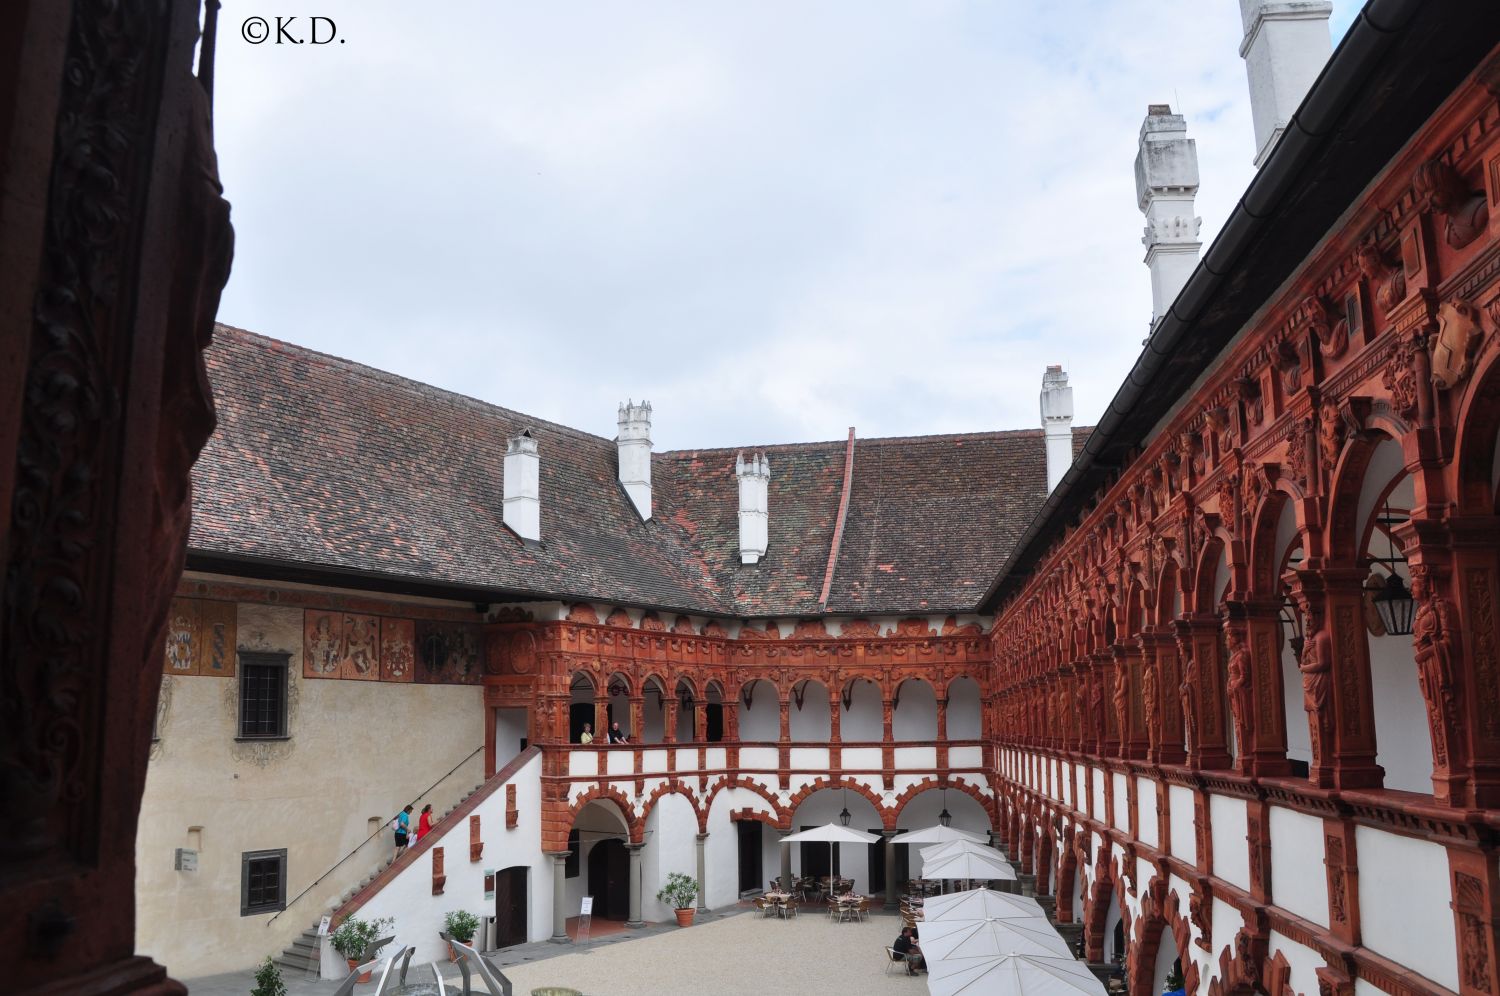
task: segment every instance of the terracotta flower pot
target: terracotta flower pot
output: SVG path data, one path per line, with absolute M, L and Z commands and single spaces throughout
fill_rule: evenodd
M 692 925 L 696 910 L 690 907 L 688 908 L 680 908 L 674 910 L 679 927 L 684 927 Z
M 357 981 L 362 984 L 370 982 L 372 978 L 372 972 L 365 972 L 359 976 Z M 357 959 L 346 959 L 350 970 L 352 971 L 358 967 L 361 962 Z

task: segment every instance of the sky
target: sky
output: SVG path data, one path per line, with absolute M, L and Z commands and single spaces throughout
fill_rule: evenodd
M 221 14 L 214 116 L 221 171 L 236 231 L 235 261 L 218 317 L 225 322 L 611 438 L 620 401 L 650 399 L 657 451 L 839 439 L 854 425 L 860 438 L 1036 427 L 1043 367 L 1060 362 L 1073 384 L 1077 425 L 1095 422 L 1139 352 L 1152 312 L 1132 170 L 1146 105 L 1170 102 L 1196 141 L 1202 182 L 1196 204 L 1206 249 L 1251 178 L 1254 144 L 1235 0 L 1059 0 L 1046 4 L 946 0 L 524 3 L 507 0 L 321 0 L 316 9 L 337 28 L 331 45 L 247 43 L 278 7 L 228 0 Z M 1358 13 L 1354 0 L 1334 0 L 1335 43 Z M 288 30 L 307 38 L 306 16 Z

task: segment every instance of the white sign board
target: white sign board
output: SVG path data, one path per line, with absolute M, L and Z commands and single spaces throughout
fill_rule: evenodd
M 329 932 L 331 924 L 331 915 L 324 915 L 320 921 L 317 932 L 318 936 L 326 936 Z
M 186 848 L 177 848 L 174 857 L 174 870 L 189 872 L 197 872 L 198 854 L 197 850 Z
M 580 913 L 581 916 L 590 916 L 592 912 L 593 896 L 586 896 L 582 898 Z

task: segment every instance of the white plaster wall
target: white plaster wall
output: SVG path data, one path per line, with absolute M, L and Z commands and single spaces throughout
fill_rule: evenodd
M 1385 768 L 1384 787 L 1431 795 L 1433 766 L 1430 730 L 1425 700 L 1421 692 L 1411 636 L 1368 637 L 1378 764 Z
M 1362 826 L 1355 828 L 1359 871 L 1358 887 L 1363 945 L 1449 988 L 1458 990 L 1455 928 L 1452 911 L 1447 854 L 1443 846 Z
M 740 769 L 776 771 L 779 764 L 779 752 L 777 748 L 771 747 L 747 747 L 740 750 Z M 679 762 L 678 770 L 692 770 L 692 764 L 685 769 Z
M 779 702 L 775 686 L 765 681 L 755 681 L 750 689 L 752 700 L 750 706 L 746 706 L 742 692 L 735 705 L 739 712 L 739 733 L 741 741 L 758 742 L 776 742 L 780 735 L 780 721 Z
M 597 843 L 607 837 L 616 837 L 628 841 L 628 828 L 617 807 L 612 801 L 596 800 L 585 806 L 578 814 L 571 829 L 579 830 L 579 855 L 577 876 L 565 879 L 565 905 L 569 916 L 578 916 L 582 898 L 588 894 L 588 864 L 589 854 Z
M 850 693 L 849 706 L 845 708 L 842 697 L 840 702 L 841 714 L 841 740 L 845 742 L 880 742 L 884 736 L 883 715 L 883 705 L 879 689 L 874 683 L 867 680 L 855 680 Z
M 1280 662 L 1283 684 L 1283 703 L 1287 741 L 1287 758 L 1310 764 L 1312 759 L 1310 741 L 1310 730 L 1308 713 L 1304 710 L 1302 680 L 1296 656 L 1288 641 L 1283 640 L 1280 652 Z
M 846 805 L 851 815 L 850 828 L 875 832 L 884 825 L 873 805 L 862 794 L 826 789 L 814 793 L 800 804 L 792 817 L 792 829 L 797 831 L 830 823 L 838 823 L 838 814 Z M 855 893 L 867 894 L 869 885 L 868 856 L 870 844 L 837 844 L 839 875 L 853 880 Z M 792 849 L 792 866 L 794 875 L 802 875 L 800 843 L 788 844 Z M 778 865 L 765 876 L 770 878 L 777 873 Z M 814 844 L 818 847 L 827 847 L 827 844 Z
M 1092 790 L 1092 803 L 1090 815 L 1097 820 L 1104 820 L 1106 813 L 1106 802 L 1103 778 L 1107 773 L 1094 769 L 1091 774 Z
M 395 946 L 415 945 L 413 964 L 447 960 L 445 945 L 438 936 L 446 912 L 463 909 L 482 917 L 496 915 L 494 900 L 485 901 L 484 876 L 487 869 L 499 870 L 520 865 L 527 867 L 528 941 L 543 940 L 551 935 L 553 861 L 542 853 L 540 833 L 541 790 L 540 785 L 541 757 L 530 760 L 511 781 L 517 788 L 517 810 L 522 814 L 517 828 L 505 827 L 506 791 L 500 786 L 478 806 L 484 850 L 479 861 L 470 861 L 467 819 L 451 827 L 436 846 L 444 847 L 446 880 L 443 895 L 432 896 L 432 857 L 429 849 L 353 914 L 363 919 L 394 918 Z M 336 974 L 328 977 L 344 978 L 343 964 L 334 953 Z
M 391 857 L 391 832 L 382 834 L 268 926 L 273 914 L 240 916 L 242 853 L 253 850 L 287 848 L 287 897 L 290 901 L 368 837 L 371 817 L 383 827 L 397 811 L 484 743 L 485 721 L 480 687 L 302 678 L 303 614 L 301 608 L 241 603 L 237 613 L 238 649 L 289 653 L 289 740 L 237 743 L 238 678 L 170 676 L 171 697 L 147 771 L 136 849 L 136 946 L 179 978 L 243 969 L 280 950 L 332 908 L 341 895 Z M 422 801 L 444 813 L 483 779 L 482 749 Z M 173 871 L 173 849 L 190 846 L 189 827 L 202 827 L 197 872 Z M 393 746 L 393 730 L 404 736 Z M 369 759 L 339 764 L 341 758 Z
M 679 793 L 667 793 L 660 798 L 647 816 L 645 847 L 642 851 L 642 916 L 649 922 L 671 921 L 674 916 L 672 908 L 655 897 L 671 872 L 680 872 L 697 879 L 697 818 L 689 801 Z M 707 867 L 708 856 L 705 848 L 705 880 L 714 876 Z
M 1179 954 L 1177 942 L 1173 928 L 1170 924 L 1163 927 L 1153 970 L 1153 982 L 1150 993 L 1159 993 L 1163 991 L 1163 986 Z
M 1247 813 L 1245 800 L 1221 795 L 1211 795 L 1209 801 L 1209 814 L 1212 833 L 1212 853 L 1213 873 L 1247 892 L 1250 888 L 1247 834 Z
M 947 715 L 947 736 L 949 740 L 977 740 L 982 736 L 980 689 L 974 678 L 960 677 L 949 684 Z
M 1269 822 L 1271 849 L 1272 894 L 1278 905 L 1306 919 L 1325 927 L 1329 925 L 1327 884 L 1323 859 L 1325 852 L 1322 819 L 1282 807 L 1271 807 Z
M 1227 947 L 1232 955 L 1235 936 L 1244 924 L 1244 917 L 1234 905 L 1217 898 L 1213 902 L 1211 933 L 1212 939 L 1210 952 L 1204 952 L 1195 946 L 1192 954 L 1199 965 L 1200 975 L 1199 992 L 1207 992 L 1210 981 L 1219 975 L 1218 959 L 1221 952 Z
M 737 830 L 729 814 L 744 808 L 775 815 L 766 799 L 749 790 L 735 787 L 723 789 L 716 794 L 710 806 L 707 824 L 709 837 L 705 845 L 705 900 L 712 909 L 735 903 L 739 899 L 738 880 L 738 845 Z M 772 827 L 766 825 L 762 830 L 763 853 L 762 878 L 768 880 L 779 873 L 779 859 L 775 850 L 777 835 Z
M 1153 847 L 1157 847 L 1159 842 L 1156 805 L 1157 786 L 1154 780 L 1143 776 L 1137 776 L 1136 781 L 1138 836 L 1141 841 Z
M 1273 930 L 1269 936 L 1269 954 L 1273 957 L 1279 951 L 1283 953 L 1291 969 L 1290 986 L 1294 992 L 1313 993 L 1320 991 L 1315 970 L 1327 964 L 1326 960 L 1316 952 Z
M 949 747 L 949 769 L 972 768 L 978 768 L 982 767 L 983 748 L 979 746 Z
M 931 685 L 919 679 L 912 679 L 901 684 L 899 701 L 894 707 L 892 731 L 894 740 L 931 742 L 937 739 L 937 724 L 936 697 Z
M 794 695 L 790 705 L 789 724 L 791 741 L 827 743 L 831 736 L 831 715 L 829 691 L 823 684 L 815 681 L 807 681 L 800 710 Z
M 497 769 L 503 767 L 523 750 L 522 743 L 527 737 L 527 710 L 523 708 L 505 708 L 496 710 L 496 753 L 495 764 Z
M 1190 864 L 1196 864 L 1199 857 L 1199 836 L 1194 827 L 1193 788 L 1170 783 L 1167 787 L 1167 812 L 1172 820 L 1172 853 Z
M 987 813 L 978 802 L 963 792 L 949 791 L 945 795 L 941 789 L 930 789 L 919 794 L 908 802 L 898 815 L 897 828 L 903 830 L 915 830 L 939 825 L 939 815 L 945 804 L 950 814 L 952 827 L 983 834 L 988 833 L 991 827 Z M 916 873 L 918 865 L 913 852 L 912 872 Z M 911 845 L 920 851 L 919 845 Z
M 640 742 L 646 744 L 663 743 L 665 728 L 665 711 L 663 699 L 653 685 L 643 696 L 642 709 L 643 722 L 640 734 Z
M 878 771 L 882 765 L 882 752 L 880 748 L 873 747 L 863 748 L 853 748 L 843 747 L 840 753 L 842 770 L 846 772 L 851 771 Z
M 1127 780 L 1124 774 L 1117 772 L 1111 772 L 1113 799 L 1113 825 L 1118 829 L 1128 831 L 1130 825 L 1129 814 L 1129 799 L 1127 793 Z

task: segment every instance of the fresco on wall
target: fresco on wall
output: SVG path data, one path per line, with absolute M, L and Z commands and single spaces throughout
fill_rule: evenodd
M 378 616 L 346 614 L 343 618 L 343 634 L 344 652 L 339 671 L 339 677 L 363 680 L 377 680 L 380 675 L 380 620 Z
M 304 678 L 337 678 L 344 655 L 343 614 L 324 611 L 307 611 L 304 616 L 305 643 L 304 648 Z
M 423 620 L 416 624 L 417 681 L 424 683 L 445 683 L 480 684 L 483 670 L 481 628 L 477 625 Z
M 194 599 L 174 598 L 171 604 L 165 650 L 164 671 L 171 674 L 194 674 L 195 644 L 198 638 L 198 618 Z
M 409 682 L 413 681 L 415 658 L 415 625 L 410 619 L 381 618 L 380 676 L 382 681 Z
M 236 649 L 237 603 L 205 600 L 198 603 L 200 608 L 200 634 L 202 653 L 198 659 L 196 674 L 233 678 L 236 672 Z
M 177 675 L 230 676 L 235 675 L 235 645 L 236 603 L 179 597 L 172 600 L 165 643 L 164 673 Z

